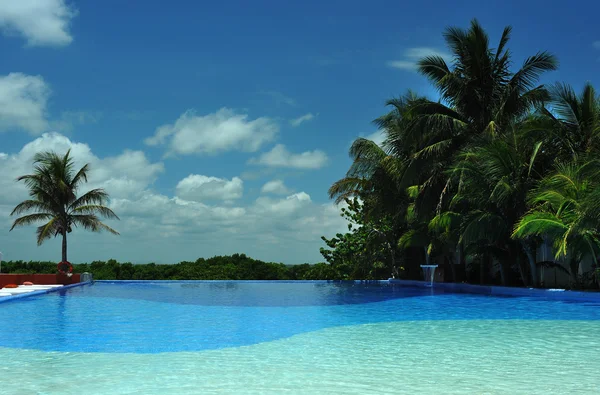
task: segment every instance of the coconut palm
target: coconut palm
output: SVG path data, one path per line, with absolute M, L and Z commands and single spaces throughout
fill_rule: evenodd
M 16 219 L 11 227 L 11 231 L 18 226 L 27 226 L 35 223 L 44 222 L 37 229 L 37 244 L 41 245 L 44 241 L 54 236 L 62 236 L 62 261 L 67 262 L 67 234 L 71 232 L 73 228 L 79 226 L 95 232 L 106 231 L 118 236 L 118 232 L 100 221 L 100 217 L 111 219 L 119 219 L 112 210 L 105 206 L 110 196 L 102 189 L 93 189 L 78 197 L 77 194 L 82 184 L 87 181 L 90 168 L 89 164 L 85 165 L 76 172 L 70 150 L 63 156 L 50 151 L 38 153 L 34 156 L 34 173 L 19 177 L 16 181 L 23 182 L 29 190 L 30 199 L 23 201 L 13 209 L 11 216 L 29 213 Z
M 520 131 L 521 123 L 510 127 L 504 135 L 490 139 L 486 143 L 464 150 L 457 158 L 449 173 L 456 179 L 457 189 L 448 206 L 451 213 L 462 213 L 460 242 L 466 250 L 477 250 L 489 260 L 489 253 L 498 261 L 502 280 L 506 281 L 506 269 L 516 262 L 524 284 L 529 283 L 519 263 L 523 254 L 527 257 L 533 284 L 537 284 L 535 253 L 535 245 L 531 239 L 523 239 L 516 242 L 510 238 L 513 226 L 527 210 L 527 193 L 541 177 L 545 164 L 540 158 L 544 156 L 542 143 L 529 140 L 526 134 Z
M 584 155 L 591 155 L 600 153 L 600 98 L 591 84 L 586 83 L 580 95 L 576 94 L 572 87 L 566 84 L 558 83 L 549 89 L 550 97 L 548 108 L 543 108 L 532 124 L 531 132 L 536 133 L 547 142 L 546 146 L 554 151 L 554 156 L 564 161 L 577 159 Z
M 546 52 L 540 52 L 526 59 L 521 68 L 514 72 L 510 70 L 511 60 L 507 46 L 512 28 L 506 26 L 496 49 L 491 48 L 488 35 L 477 21 L 473 20 L 469 29 L 451 27 L 445 30 L 444 36 L 452 59 L 450 66 L 442 56 L 426 56 L 418 62 L 418 70 L 432 82 L 440 94 L 440 100 L 434 101 L 424 99 L 412 101 L 409 112 L 411 120 L 386 142 L 391 147 L 406 147 L 408 140 L 411 151 L 403 176 L 405 186 L 417 184 L 424 186 L 422 194 L 417 202 L 417 209 L 431 212 L 451 189 L 446 171 L 453 161 L 456 154 L 482 137 L 495 136 L 506 132 L 516 119 L 520 119 L 549 100 L 549 94 L 543 86 L 535 84 L 543 73 L 557 68 L 557 58 Z
M 569 262 L 568 266 L 573 282 L 577 282 L 577 278 L 581 262 L 584 258 L 591 258 L 595 265 L 599 265 L 597 259 L 600 249 L 600 161 L 594 160 L 583 162 L 570 162 L 558 164 L 556 172 L 544 178 L 538 187 L 532 190 L 530 197 L 531 210 L 521 218 L 514 228 L 513 237 L 517 239 L 533 236 L 544 236 L 549 238 L 553 243 L 556 259 L 568 258 Z

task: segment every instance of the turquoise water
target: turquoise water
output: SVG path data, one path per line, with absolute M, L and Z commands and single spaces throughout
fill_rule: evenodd
M 184 287 L 180 284 L 149 286 L 104 284 L 0 305 L 0 314 L 21 312 L 21 327 L 13 321 L 0 325 L 0 360 L 1 394 L 82 394 L 168 394 L 173 393 L 318 394 L 600 394 L 596 370 L 600 363 L 600 317 L 597 305 L 580 303 L 565 303 L 524 298 L 498 298 L 461 294 L 434 294 L 430 291 L 381 285 L 285 284 L 239 284 L 235 287 L 202 285 Z M 176 293 L 182 298 L 165 301 L 160 295 Z

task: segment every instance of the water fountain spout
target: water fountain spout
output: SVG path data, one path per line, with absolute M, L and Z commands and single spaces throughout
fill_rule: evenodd
M 420 266 L 423 270 L 425 282 L 427 286 L 431 287 L 433 286 L 435 270 L 438 266 L 439 265 L 433 265 L 427 264 L 429 265 L 420 265 Z

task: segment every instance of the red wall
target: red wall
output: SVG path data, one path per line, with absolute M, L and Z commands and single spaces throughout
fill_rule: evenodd
M 14 284 L 21 285 L 27 281 L 31 282 L 34 284 L 44 285 L 49 284 L 60 284 L 67 285 L 81 282 L 80 281 L 80 274 L 73 274 L 70 278 L 63 274 L 0 274 L 0 288 L 8 284 Z

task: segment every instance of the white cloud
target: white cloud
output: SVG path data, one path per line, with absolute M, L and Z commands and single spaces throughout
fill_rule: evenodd
M 0 131 L 4 131 L 12 129 L 20 129 L 36 134 L 47 130 L 48 126 L 48 122 L 46 118 L 46 108 L 50 90 L 41 76 L 32 76 L 21 73 L 11 73 L 5 76 L 0 76 Z
M 384 132 L 385 131 L 380 129 L 364 138 L 371 140 L 381 147 L 386 138 Z
M 190 110 L 181 115 L 174 124 L 168 124 L 157 128 L 155 135 L 145 140 L 146 144 L 152 146 L 168 144 L 167 155 L 178 154 L 182 155 L 201 154 L 213 154 L 230 151 L 255 152 L 265 144 L 274 140 L 278 133 L 279 127 L 275 121 L 267 117 L 263 117 L 252 120 L 245 114 L 239 114 L 230 109 L 223 108 L 215 113 L 199 116 Z
M 318 150 L 308 151 L 298 154 L 294 154 L 288 151 L 283 144 L 277 144 L 272 150 L 262 154 L 259 158 L 254 158 L 249 161 L 249 163 L 275 167 L 283 167 L 301 169 L 318 169 L 323 167 L 328 163 L 328 158 L 325 152 Z
M 28 45 L 33 46 L 62 46 L 70 44 L 73 39 L 69 31 L 71 19 L 77 15 L 77 11 L 64 0 L 0 0 L 0 26 L 7 35 L 22 35 L 27 41 Z
M 306 114 L 301 116 L 297 118 L 291 120 L 290 123 L 293 127 L 296 127 L 303 123 L 311 120 L 315 118 L 315 115 L 311 114 L 313 113 L 308 113 Z
M 286 186 L 282 180 L 273 180 L 264 184 L 261 190 L 262 193 L 269 194 L 286 195 L 291 193 L 290 189 Z
M 592 46 L 596 49 L 600 49 L 600 41 L 596 41 L 592 43 Z
M 184 260 L 242 252 L 258 259 L 291 263 L 316 262 L 322 260 L 318 249 L 323 246 L 320 236 L 330 236 L 347 229 L 345 220 L 340 217 L 338 208 L 329 202 L 323 203 L 314 202 L 306 192 L 300 192 L 279 197 L 262 195 L 255 200 L 240 198 L 235 203 L 214 199 L 210 202 L 202 201 L 208 192 L 201 190 L 209 184 L 223 199 L 237 196 L 242 181 L 234 177 L 230 180 L 198 175 L 193 175 L 180 180 L 173 195 L 151 189 L 154 181 L 164 170 L 162 163 L 151 162 L 143 152 L 127 150 L 116 156 L 104 157 L 95 154 L 88 144 L 73 141 L 59 134 L 43 134 L 18 151 L 0 153 L 0 230 L 0 243 L 5 259 L 52 260 L 60 258 L 60 239 L 50 240 L 40 247 L 36 247 L 34 226 L 7 231 L 13 219 L 7 215 L 17 203 L 28 196 L 23 184 L 15 182 L 15 177 L 32 172 L 32 156 L 38 151 L 47 149 L 63 152 L 70 148 L 78 166 L 88 162 L 92 165 L 89 181 L 81 192 L 96 187 L 104 187 L 111 196 L 110 206 L 120 217 L 121 221 L 108 221 L 121 235 L 93 234 L 77 228 L 70 236 L 69 257 L 72 262 L 90 262 L 94 260 L 114 258 L 120 261 L 172 263 Z
M 421 59 L 427 56 L 439 56 L 443 58 L 446 62 L 449 62 L 451 58 L 449 54 L 434 48 L 424 47 L 416 47 L 414 48 L 410 48 L 404 51 L 403 59 L 397 60 L 393 60 L 386 62 L 387 66 L 394 68 L 411 71 L 416 71 L 417 67 L 417 62 Z
M 40 151 L 48 150 L 63 153 L 70 149 L 76 166 L 80 167 L 87 163 L 91 166 L 90 182 L 85 186 L 89 189 L 96 188 L 104 188 L 113 197 L 131 197 L 137 195 L 151 184 L 164 169 L 163 163 L 151 163 L 141 151 L 126 150 L 118 156 L 108 157 L 101 159 L 94 155 L 87 144 L 73 142 L 66 137 L 57 133 L 46 133 L 24 146 L 17 154 L 0 153 L 0 167 L 2 171 L 0 178 L 0 202 L 7 204 L 13 204 L 26 197 L 26 190 L 22 183 L 16 183 L 15 179 L 21 175 L 31 173 L 33 156 Z
M 199 202 L 212 199 L 225 200 L 233 200 L 241 198 L 243 194 L 243 181 L 238 177 L 234 177 L 230 180 L 202 175 L 192 174 L 178 182 L 176 189 L 176 196 L 186 200 Z

